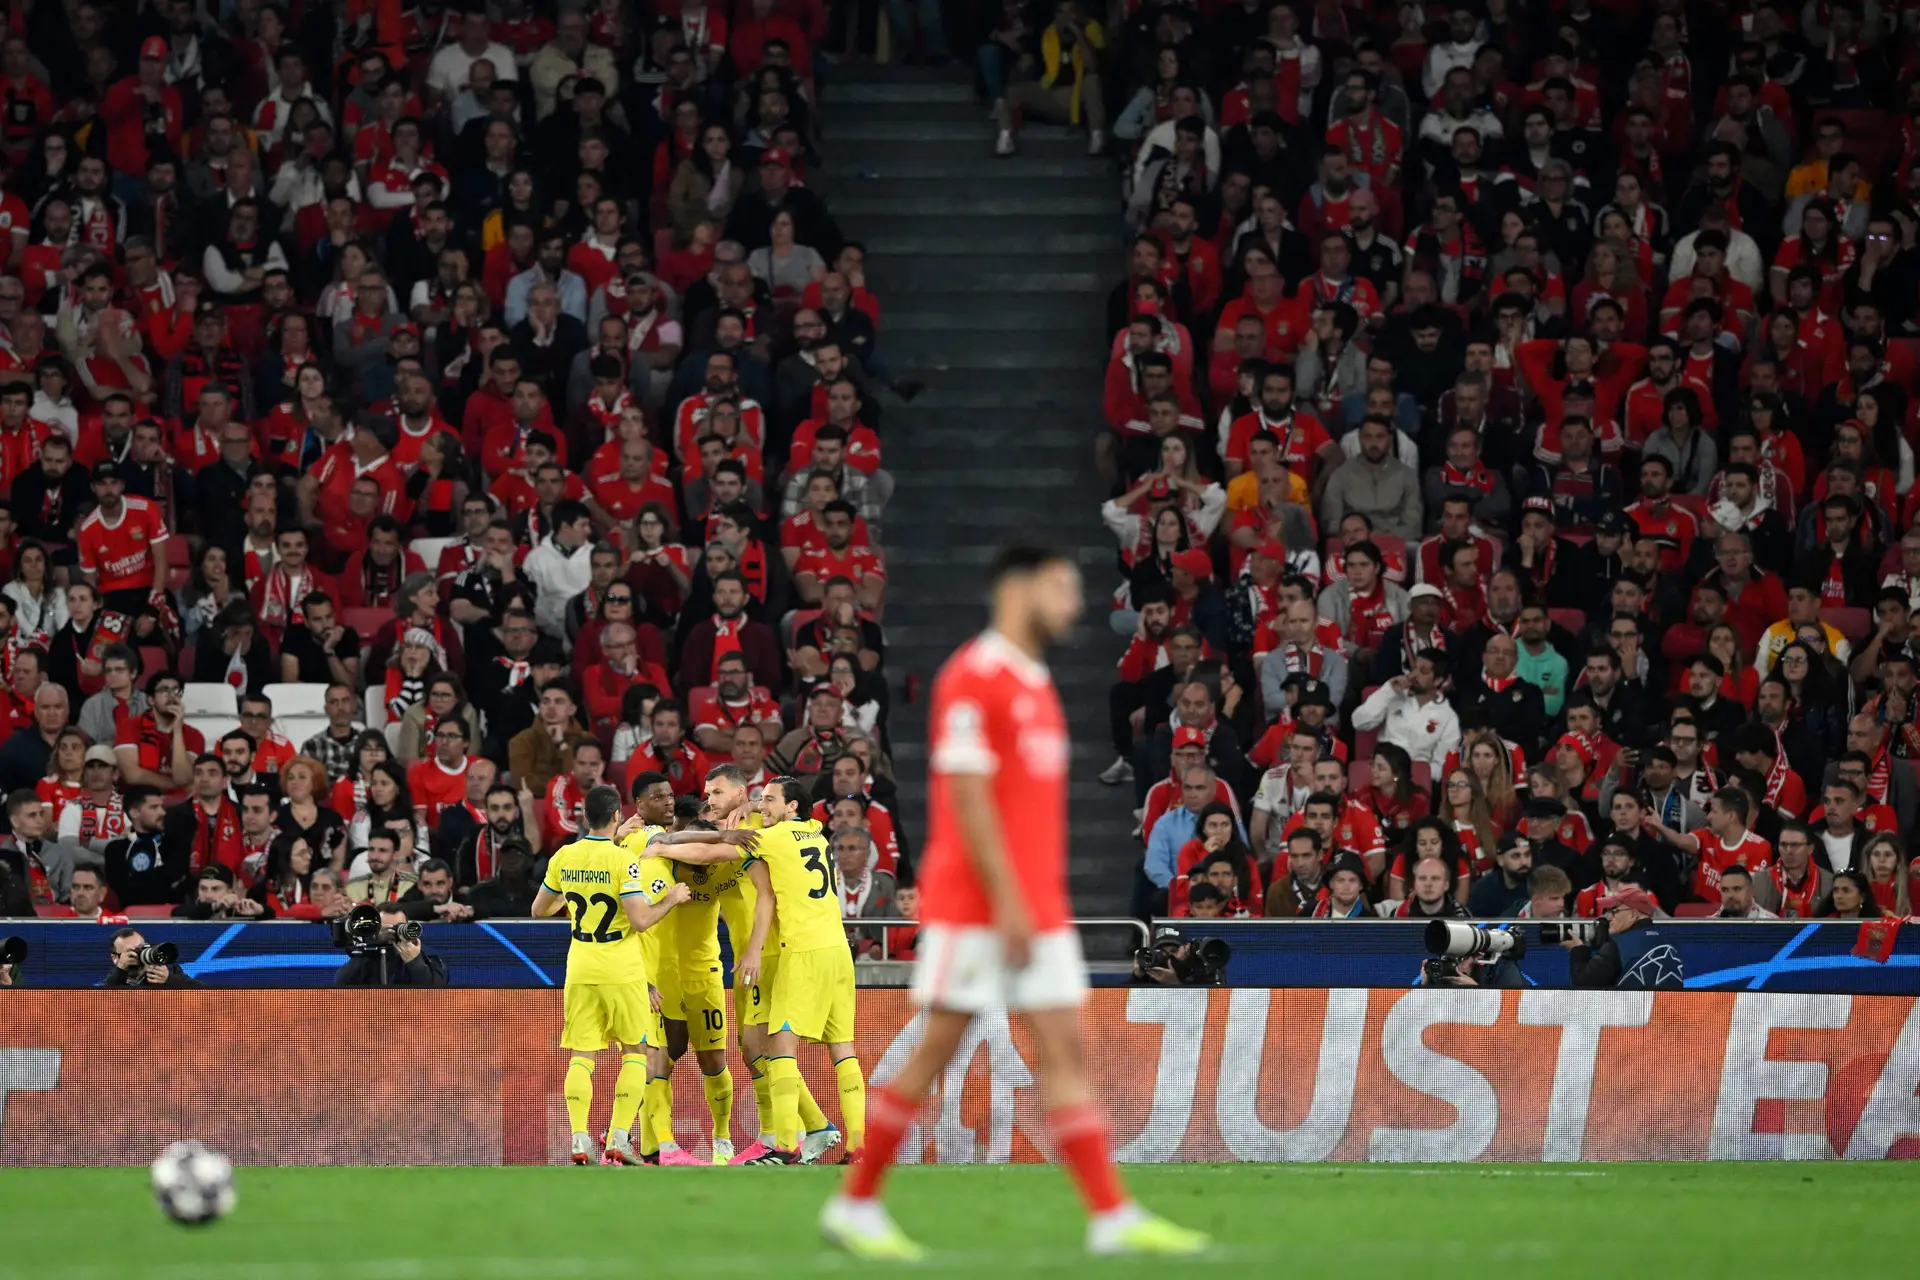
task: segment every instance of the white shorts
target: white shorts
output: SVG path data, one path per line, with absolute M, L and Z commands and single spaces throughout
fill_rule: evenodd
M 1015 1011 L 1079 1007 L 1088 988 L 1087 970 L 1078 931 L 1071 926 L 1032 937 L 1026 966 L 1014 969 L 1005 960 L 1001 937 L 991 926 L 936 924 L 924 925 L 919 932 L 912 992 L 915 1003 L 941 1010 L 977 1014 L 998 1006 Z

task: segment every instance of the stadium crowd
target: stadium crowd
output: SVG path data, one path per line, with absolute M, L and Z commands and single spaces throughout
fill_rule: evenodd
M 1198 916 L 1595 915 L 1601 898 L 1639 884 L 1669 913 L 1744 917 L 1906 916 L 1915 893 L 1920 565 L 1916 352 L 1920 350 L 1920 34 L 1911 10 L 1870 1 L 1442 0 L 1429 4 L 1147 3 L 1108 15 L 1062 0 L 1042 15 L 1007 6 L 982 44 L 982 68 L 1024 112 L 1085 124 L 1092 147 L 1120 158 L 1131 245 L 1109 302 L 1110 350 L 1098 457 L 1112 488 L 1101 514 L 1119 543 L 1111 626 L 1125 644 L 1111 698 L 1112 786 L 1131 785 L 1142 846 L 1135 909 Z
M 187 0 L 119 7 L 85 1 L 15 7 L 0 52 L 0 668 L 1 916 L 334 919 L 356 902 L 395 903 L 420 920 L 527 914 L 542 858 L 579 831 L 585 790 L 655 770 L 691 798 L 714 763 L 801 778 L 835 837 L 846 915 L 886 915 L 907 836 L 889 809 L 882 522 L 893 481 L 881 464 L 881 303 L 866 286 L 863 245 L 844 237 L 807 175 L 819 163 L 814 52 L 871 37 L 811 0 L 570 4 L 232 4 L 216 20 Z

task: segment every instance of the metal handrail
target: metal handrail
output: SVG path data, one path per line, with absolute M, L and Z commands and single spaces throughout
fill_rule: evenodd
M 848 931 L 871 928 L 877 931 L 881 950 L 879 961 L 890 961 L 889 944 L 886 932 L 888 928 L 921 925 L 922 921 L 899 917 L 874 917 L 844 920 L 843 925 Z M 1150 925 L 1134 917 L 1090 917 L 1075 918 L 1070 921 L 1076 928 L 1097 927 L 1125 927 L 1137 931 L 1140 947 L 1148 946 L 1152 937 Z

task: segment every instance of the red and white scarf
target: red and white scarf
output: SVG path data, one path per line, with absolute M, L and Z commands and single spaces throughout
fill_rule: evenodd
M 311 571 L 304 567 L 290 573 L 283 565 L 276 565 L 267 576 L 261 611 L 261 623 L 272 626 L 304 625 L 304 609 L 301 603 L 315 588 L 315 581 Z
M 1448 489 L 1461 488 L 1487 495 L 1491 493 L 1495 482 L 1494 474 L 1483 465 L 1476 463 L 1470 471 L 1462 472 L 1446 462 L 1442 469 L 1443 487 Z
M 1517 684 L 1520 678 L 1516 673 L 1505 677 L 1494 677 L 1487 673 L 1483 667 L 1481 679 L 1483 684 L 1491 692 L 1497 694 L 1503 692 Z
M 1777 862 L 1768 867 L 1778 898 L 1776 914 L 1783 918 L 1810 918 L 1814 915 L 1819 893 L 1819 876 L 1815 868 L 1810 865 L 1799 887 L 1789 886 L 1783 865 Z

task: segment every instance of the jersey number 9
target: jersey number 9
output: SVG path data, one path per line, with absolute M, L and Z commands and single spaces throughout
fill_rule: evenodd
M 611 928 L 620 907 L 618 900 L 608 895 L 597 893 L 590 898 L 571 892 L 565 895 L 575 924 L 571 934 L 574 941 L 604 943 L 619 942 L 624 936 L 624 931 Z M 586 916 L 592 907 L 602 907 L 602 913 L 597 927 L 590 932 L 585 927 Z
M 819 878 L 819 885 L 808 892 L 809 899 L 820 899 L 837 890 L 837 868 L 824 843 L 811 843 L 802 847 L 802 855 L 805 866 Z

